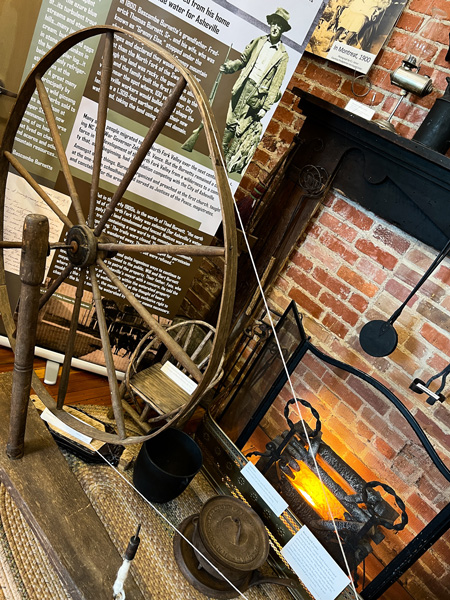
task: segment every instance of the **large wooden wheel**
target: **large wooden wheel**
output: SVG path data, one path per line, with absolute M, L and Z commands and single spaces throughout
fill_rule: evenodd
M 24 178 L 69 229 L 66 240 L 67 266 L 40 300 L 40 310 L 62 283 L 80 269 L 77 290 L 60 382 L 59 401 L 55 402 L 34 372 L 32 386 L 46 406 L 60 419 L 75 429 L 93 438 L 108 442 L 126 444 L 141 442 L 155 435 L 191 411 L 217 373 L 224 351 L 230 324 L 236 277 L 236 237 L 233 202 L 227 178 L 216 125 L 206 97 L 194 76 L 167 51 L 143 37 L 116 27 L 96 26 L 75 33 L 65 38 L 46 54 L 30 73 L 21 89 L 6 128 L 1 147 L 0 158 L 0 222 L 2 243 L 0 269 L 0 308 L 6 331 L 13 351 L 16 347 L 15 330 L 5 279 L 3 248 L 21 246 L 19 241 L 4 241 L 3 236 L 5 194 L 8 171 L 12 168 Z M 224 239 L 224 247 L 128 244 L 109 240 L 103 230 L 120 202 L 127 188 L 174 109 L 187 84 L 195 98 L 203 123 L 221 205 Z M 118 278 L 108 265 L 108 252 L 137 252 L 191 256 L 223 256 L 225 264 L 224 282 L 212 353 L 207 370 L 202 375 L 192 360 Z M 126 437 L 124 416 L 101 297 L 102 293 L 98 275 L 100 270 L 134 308 L 150 328 L 197 381 L 198 386 L 182 413 L 178 414 L 159 429 L 144 436 Z M 108 205 L 101 218 L 95 223 L 95 210 L 99 186 L 111 76 L 114 66 L 113 43 L 115 33 L 133 38 L 172 64 L 179 73 L 180 77 L 148 131 L 123 178 L 118 184 Z M 105 46 L 102 64 L 93 168 L 91 176 L 89 214 L 84 214 L 63 146 L 57 124 L 43 78 L 48 69 L 65 53 L 75 45 L 91 37 L 105 35 Z M 88 277 L 91 283 L 95 308 L 102 342 L 111 394 L 111 402 L 116 422 L 117 434 L 103 433 L 74 419 L 62 409 L 67 388 L 84 284 Z M 26 168 L 13 154 L 14 140 L 31 97 L 36 89 L 38 94 L 76 215 L 75 224 L 56 206 Z

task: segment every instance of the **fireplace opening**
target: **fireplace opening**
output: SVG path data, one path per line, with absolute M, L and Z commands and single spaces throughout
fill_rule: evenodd
M 290 574 L 279 551 L 305 523 L 333 558 L 343 567 L 341 543 L 352 572 L 357 574 L 357 590 L 365 600 L 411 598 L 395 582 L 399 579 L 405 586 L 416 577 L 419 582 L 426 557 L 419 559 L 450 526 L 450 504 L 443 501 L 433 507 L 426 496 L 435 489 L 449 490 L 450 470 L 444 461 L 448 459 L 442 449 L 438 452 L 406 405 L 412 406 L 408 398 L 398 398 L 382 383 L 360 370 L 322 352 L 308 337 L 293 302 L 277 323 L 277 332 L 286 369 L 273 336 L 269 337 L 235 388 L 226 390 L 209 410 L 197 434 L 204 456 L 206 473 L 220 492 L 233 494 L 248 502 L 264 521 L 272 542 L 274 565 L 282 577 Z M 287 503 L 289 507 L 278 517 L 240 472 L 250 460 Z M 415 562 L 421 559 L 421 563 L 415 572 Z M 414 413 L 420 416 L 420 405 Z M 288 382 L 287 369 L 293 386 Z
M 291 399 L 285 404 L 284 413 L 287 429 L 266 444 L 265 452 L 251 451 L 245 454 L 248 459 L 257 459 L 256 466 L 272 485 L 288 503 L 292 511 L 314 534 L 324 545 L 339 565 L 345 570 L 346 566 L 342 552 L 342 548 L 356 583 L 358 579 L 357 567 L 372 551 L 372 544 L 378 544 L 384 539 L 383 528 L 401 531 L 407 525 L 408 517 L 404 503 L 391 486 L 379 481 L 366 481 L 326 443 L 319 412 L 305 399 Z M 297 414 L 294 408 L 297 403 L 308 409 L 314 422 L 313 428 L 304 421 L 293 422 L 291 416 Z M 381 492 L 390 495 L 396 509 L 382 496 Z

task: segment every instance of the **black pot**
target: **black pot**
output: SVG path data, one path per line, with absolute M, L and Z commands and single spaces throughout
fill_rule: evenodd
M 165 430 L 155 437 L 144 442 L 139 453 L 134 467 L 133 482 L 138 491 L 148 500 L 152 502 L 163 503 L 174 499 L 183 492 L 202 466 L 202 453 L 196 442 L 189 435 L 179 430 L 170 428 Z

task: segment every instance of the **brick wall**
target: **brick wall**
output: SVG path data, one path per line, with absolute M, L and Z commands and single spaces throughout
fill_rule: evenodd
M 280 311 L 294 298 L 305 319 L 305 326 L 319 347 L 340 359 L 372 373 L 400 397 L 435 443 L 440 453 L 450 466 L 450 410 L 448 404 L 427 405 L 423 397 L 408 390 L 414 376 L 425 380 L 443 368 L 450 360 L 450 296 L 448 292 L 450 280 L 450 261 L 446 260 L 409 304 L 395 325 L 400 339 L 396 351 L 387 358 L 372 359 L 363 353 L 358 344 L 358 332 L 368 320 L 388 318 L 404 299 L 436 255 L 435 251 L 362 209 L 334 191 L 327 198 L 280 274 L 270 296 L 271 305 Z M 392 415 L 388 426 L 384 414 L 378 414 L 376 408 L 357 403 L 352 406 L 341 401 L 327 409 L 335 414 L 329 424 L 337 443 L 344 440 L 346 427 L 339 429 L 338 421 L 355 424 L 360 439 L 366 438 L 371 444 L 369 453 L 363 453 L 368 468 L 394 473 L 402 471 L 412 484 L 406 492 L 412 518 L 409 532 L 401 535 L 409 539 L 450 500 L 449 484 L 432 470 L 419 470 L 423 456 L 410 442 L 411 433 L 399 417 Z M 352 96 L 353 71 L 307 54 L 300 63 L 236 195 L 238 201 L 254 196 L 258 185 L 266 180 L 270 171 L 287 150 L 302 121 L 292 89 L 295 85 L 343 108 Z M 369 74 L 373 90 L 359 101 L 374 106 L 377 117 L 386 118 L 398 98 L 398 89 L 389 84 L 389 71 L 400 65 L 408 44 L 433 6 L 428 0 L 411 0 Z M 400 135 L 411 138 L 435 100 L 445 89 L 450 66 L 444 59 L 447 50 L 450 21 L 450 1 L 437 1 L 434 5 L 446 11 L 449 17 L 431 42 L 435 50 L 433 57 L 420 71 L 432 77 L 435 89 L 432 94 L 422 99 L 408 95 L 393 120 Z M 450 600 L 450 536 L 448 532 L 402 580 L 406 591 L 390 597 L 420 600 Z M 395 553 L 395 539 L 381 559 L 387 562 Z

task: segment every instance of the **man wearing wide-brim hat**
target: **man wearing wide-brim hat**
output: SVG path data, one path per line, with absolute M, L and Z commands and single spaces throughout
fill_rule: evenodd
M 223 148 L 229 171 L 241 172 L 250 159 L 259 140 L 262 129 L 260 121 L 275 102 L 279 100 L 281 96 L 280 90 L 286 71 L 288 60 L 288 55 L 284 46 L 280 40 L 282 33 L 291 29 L 289 22 L 290 15 L 284 8 L 278 8 L 274 13 L 267 16 L 267 21 L 270 26 L 270 34 L 259 37 L 249 43 L 238 60 L 228 60 L 221 67 L 221 71 L 227 74 L 242 71 L 233 87 L 231 99 L 227 114 L 226 125 L 223 138 Z

